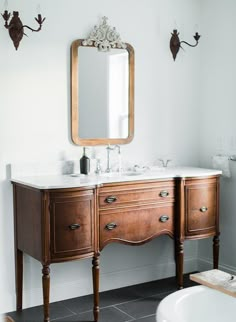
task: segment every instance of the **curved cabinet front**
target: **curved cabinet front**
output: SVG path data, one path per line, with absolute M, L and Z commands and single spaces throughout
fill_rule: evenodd
M 188 239 L 197 238 L 201 238 L 218 234 L 218 182 L 216 178 L 209 178 L 211 179 L 193 180 L 186 180 L 185 187 L 185 238 Z
M 68 193 L 64 192 L 50 193 L 50 208 L 51 252 L 51 257 L 52 261 L 65 260 L 69 257 L 70 258 L 82 255 L 86 256 L 94 251 L 94 194 L 92 189 L 83 191 Z

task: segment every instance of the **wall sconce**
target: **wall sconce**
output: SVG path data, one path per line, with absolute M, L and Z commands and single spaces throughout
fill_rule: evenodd
M 172 53 L 173 59 L 175 60 L 180 47 L 182 48 L 181 45 L 182 43 L 186 44 L 191 47 L 196 47 L 201 36 L 196 32 L 194 36 L 193 36 L 196 41 L 196 44 L 192 45 L 185 41 L 180 41 L 178 34 L 179 36 L 179 34 L 177 30 L 178 29 L 174 29 L 170 40 L 170 49 Z
M 27 28 L 33 32 L 37 32 L 41 30 L 43 22 L 44 22 L 45 18 L 42 18 L 41 14 L 38 14 L 38 17 L 36 18 L 35 19 L 39 25 L 38 29 L 33 29 L 27 25 L 23 25 L 22 22 L 19 17 L 19 12 L 17 11 L 13 11 L 13 16 L 9 23 L 8 22 L 9 19 L 11 15 L 6 9 L 2 15 L 2 16 L 5 21 L 5 28 L 9 30 L 9 34 L 14 44 L 16 50 L 17 50 L 20 42 L 25 34 L 24 32 L 24 28 Z

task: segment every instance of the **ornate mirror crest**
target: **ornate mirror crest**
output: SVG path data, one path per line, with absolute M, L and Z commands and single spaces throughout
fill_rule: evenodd
M 82 42 L 82 45 L 87 46 L 93 46 L 97 47 L 99 51 L 107 52 L 108 51 L 112 48 L 117 48 L 124 49 L 127 47 L 125 43 L 121 40 L 119 33 L 117 32 L 115 27 L 112 27 L 107 24 L 108 17 L 103 17 L 101 22 L 99 26 L 95 25 L 93 30 L 90 33 L 87 39 Z

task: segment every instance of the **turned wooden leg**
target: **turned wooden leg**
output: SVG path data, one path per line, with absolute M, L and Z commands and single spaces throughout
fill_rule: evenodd
M 42 274 L 43 274 L 42 278 L 43 290 L 43 295 L 44 313 L 44 322 L 48 322 L 50 321 L 49 314 L 49 303 L 50 285 L 50 270 L 49 265 L 43 265 Z
M 175 252 L 176 262 L 176 275 L 178 287 L 180 289 L 184 288 L 183 287 L 183 268 L 184 250 L 184 244 L 182 241 L 178 240 L 176 240 Z
M 92 265 L 93 265 L 92 269 L 93 275 L 93 282 L 94 300 L 94 306 L 93 310 L 94 314 L 94 321 L 96 322 L 98 321 L 99 313 L 99 254 L 96 254 L 93 258 Z
M 219 246 L 220 242 L 218 234 L 217 236 L 214 236 L 213 241 L 213 267 L 214 269 L 218 269 L 219 257 Z
M 18 249 L 16 249 L 16 265 L 15 269 L 16 287 L 16 307 L 17 311 L 23 310 L 22 309 L 22 300 L 23 282 L 23 252 Z

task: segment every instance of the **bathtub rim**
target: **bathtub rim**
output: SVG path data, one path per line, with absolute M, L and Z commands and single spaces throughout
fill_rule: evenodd
M 195 285 L 197 286 L 188 287 L 174 292 L 165 297 L 160 303 L 157 308 L 156 315 L 156 322 L 173 322 L 171 321 L 180 322 L 186 322 L 188 321 L 183 321 L 183 319 L 178 318 L 175 313 L 176 311 L 175 307 L 176 309 L 177 302 L 183 299 L 183 297 L 190 296 L 190 295 L 207 291 L 209 294 L 220 293 L 222 294 L 222 296 L 230 297 L 230 295 L 227 295 L 219 291 L 203 285 Z M 168 312 L 168 316 L 167 317 L 166 312 Z

